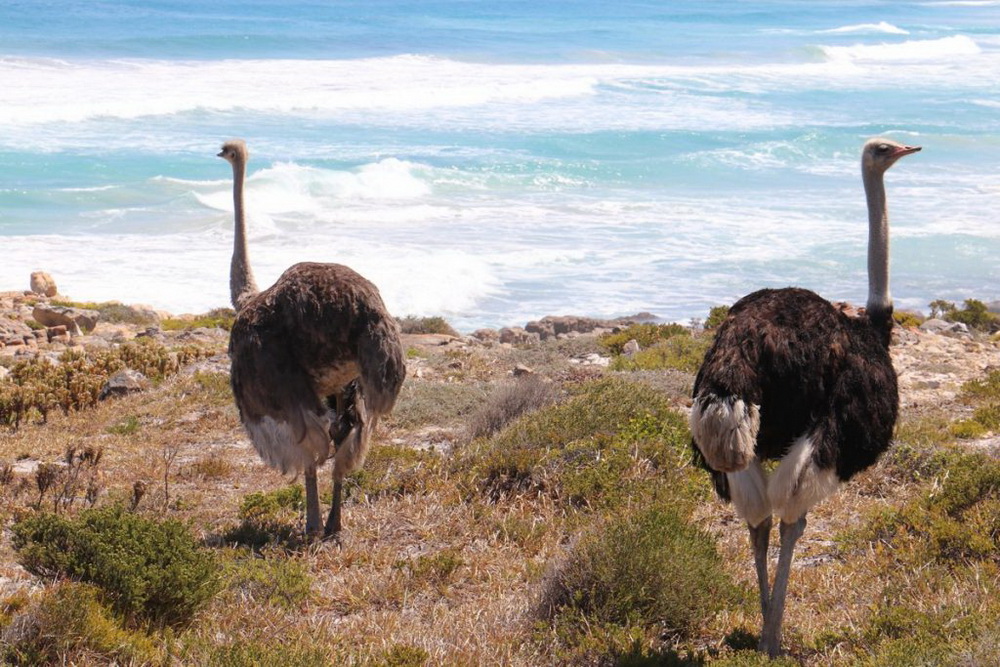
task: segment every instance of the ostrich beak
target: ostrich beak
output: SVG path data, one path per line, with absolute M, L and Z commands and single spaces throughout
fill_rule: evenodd
M 217 153 L 217 157 L 224 157 L 224 151 Z M 916 149 L 919 150 L 919 149 L 920 148 Z
M 895 159 L 897 159 L 903 156 L 918 152 L 922 150 L 922 146 L 903 146 L 896 150 L 892 157 Z

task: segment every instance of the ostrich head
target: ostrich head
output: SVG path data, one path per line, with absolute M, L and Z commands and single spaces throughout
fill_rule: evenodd
M 222 146 L 222 151 L 216 155 L 235 165 L 238 162 L 246 164 L 248 156 L 248 151 L 245 142 L 239 139 L 236 139 L 225 142 Z
M 921 150 L 921 146 L 908 146 L 886 138 L 878 137 L 870 140 L 864 145 L 862 156 L 862 166 L 864 171 L 869 172 L 883 173 L 893 165 L 899 158 Z

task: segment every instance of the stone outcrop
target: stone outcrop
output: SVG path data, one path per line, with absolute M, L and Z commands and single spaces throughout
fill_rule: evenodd
M 56 296 L 58 292 L 56 284 L 52 276 L 44 271 L 36 271 L 31 273 L 30 278 L 30 288 L 33 293 L 49 297 Z
M 72 335 L 78 335 L 82 333 L 88 333 L 94 329 L 100 316 L 98 311 L 65 306 L 57 306 L 40 303 L 33 308 L 32 316 L 35 321 L 47 327 L 65 326 Z
M 35 343 L 36 339 L 35 333 L 28 325 L 18 320 L 0 317 L 0 347 L 8 347 L 30 345 Z
M 112 397 L 119 397 L 144 391 L 151 386 L 150 381 L 140 372 L 130 369 L 126 369 L 111 376 L 103 386 L 99 395 L 99 400 L 105 400 Z

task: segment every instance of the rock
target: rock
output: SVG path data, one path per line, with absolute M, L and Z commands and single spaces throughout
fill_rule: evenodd
M 484 329 L 479 329 L 472 333 L 471 336 L 476 339 L 483 342 L 500 342 L 500 334 L 496 329 L 482 328 Z
M 560 336 L 571 337 L 575 334 L 590 334 L 600 329 L 611 328 L 615 326 L 614 322 L 605 321 L 587 317 L 575 316 L 547 316 L 537 321 L 528 322 L 525 326 L 525 330 L 530 333 L 537 333 L 541 340 Z
M 0 317 L 0 342 L 3 346 L 22 345 L 27 344 L 35 340 L 35 333 L 28 325 L 21 321 Z
M 568 362 L 576 364 L 604 367 L 609 366 L 611 359 L 596 353 L 591 353 L 589 354 L 570 358 Z
M 534 370 L 520 363 L 514 366 L 512 373 L 516 377 L 522 377 L 528 375 L 534 375 Z
M 959 322 L 949 322 L 935 318 L 927 320 L 920 325 L 919 329 L 924 332 L 940 334 L 953 334 L 962 336 L 966 336 L 970 335 L 966 324 Z
M 520 327 L 504 327 L 499 332 L 499 339 L 501 344 L 528 344 L 540 341 L 539 333 L 534 332 L 528 332 L 524 329 Z
M 4 366 L 0 366 L 0 381 L 1 381 L 5 380 L 10 373 L 9 369 L 8 369 Z
M 47 342 L 59 341 L 64 343 L 70 341 L 70 335 L 66 325 L 58 325 L 56 326 L 47 327 L 46 332 Z
M 56 296 L 58 292 L 56 284 L 51 275 L 42 271 L 36 271 L 31 273 L 30 278 L 30 286 L 31 292 L 48 297 Z
M 149 380 L 140 372 L 130 369 L 126 369 L 111 376 L 102 388 L 98 398 L 104 400 L 110 397 L 119 397 L 134 393 L 138 393 L 148 389 L 151 384 Z
M 65 306 L 55 306 L 47 304 L 36 304 L 32 312 L 33 319 L 47 327 L 65 326 L 72 335 L 78 335 L 82 332 L 88 333 L 94 329 L 100 316 L 98 311 Z
M 631 339 L 625 343 L 622 349 L 623 354 L 630 357 L 641 350 L 640 346 L 636 339 Z

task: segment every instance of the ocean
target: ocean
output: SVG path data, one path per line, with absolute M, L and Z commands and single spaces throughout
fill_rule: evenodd
M 251 261 L 262 288 L 297 260 L 346 263 L 376 283 L 393 314 L 443 316 L 461 330 L 519 324 L 551 313 L 614 317 L 648 310 L 666 321 L 687 321 L 763 286 L 803 285 L 832 300 L 865 302 L 867 218 L 858 162 L 863 140 L 879 134 L 924 147 L 886 174 L 892 233 L 892 293 L 898 308 L 926 309 L 930 300 L 1000 299 L 1000 1 L 711 1 L 502 0 L 204 1 L 5 0 L 0 6 L 0 289 L 26 289 L 31 270 L 49 271 L 63 292 L 78 300 L 119 300 L 181 313 L 228 305 L 228 274 L 232 243 L 231 168 L 215 156 L 223 140 L 242 136 L 251 150 L 247 189 Z

